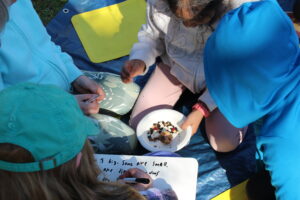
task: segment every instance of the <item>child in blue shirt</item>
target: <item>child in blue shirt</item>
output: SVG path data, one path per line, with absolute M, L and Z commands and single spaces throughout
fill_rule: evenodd
M 299 183 L 300 177 L 299 167 L 300 161 L 299 153 L 300 149 L 299 143 L 300 139 L 300 72 L 299 41 L 291 20 L 282 10 L 276 1 L 268 0 L 260 2 L 246 3 L 239 8 L 228 13 L 221 21 L 216 30 L 208 40 L 205 49 L 204 63 L 206 80 L 209 91 L 224 116 L 236 127 L 243 127 L 263 117 L 263 125 L 257 137 L 257 146 L 266 169 L 270 173 L 272 185 L 276 188 L 276 198 L 282 200 L 300 199 Z

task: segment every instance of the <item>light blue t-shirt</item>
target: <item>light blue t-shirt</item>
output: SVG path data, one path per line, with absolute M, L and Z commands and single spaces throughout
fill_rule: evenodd
M 55 45 L 48 34 L 39 17 L 33 7 L 31 1 L 27 0 L 19 0 L 9 7 L 9 21 L 7 22 L 1 35 L 0 60 L 0 90 L 20 82 L 28 82 L 57 85 L 67 91 L 70 89 L 70 83 L 82 74 L 80 70 L 75 66 L 70 56 L 62 52 L 59 46 Z

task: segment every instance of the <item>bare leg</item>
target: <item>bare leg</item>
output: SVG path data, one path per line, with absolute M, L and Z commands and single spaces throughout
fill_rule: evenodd
M 247 130 L 247 127 L 241 128 L 237 128 L 232 125 L 231 124 L 222 114 L 219 110 L 220 109 L 215 109 L 206 120 L 205 123 L 207 136 L 212 147 L 215 151 L 222 152 L 228 152 L 233 150 L 243 141 L 245 134 Z
M 155 70 L 148 81 L 146 85 L 140 94 L 132 112 L 130 122 L 131 127 L 135 129 L 138 123 L 144 116 L 152 111 L 159 109 L 166 108 L 172 108 L 179 98 L 183 91 L 184 87 L 174 76 L 170 74 L 170 66 L 160 63 Z

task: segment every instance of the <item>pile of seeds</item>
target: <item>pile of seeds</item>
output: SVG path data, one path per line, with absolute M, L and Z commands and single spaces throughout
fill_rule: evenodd
M 149 141 L 156 141 L 158 140 L 165 144 L 170 144 L 173 138 L 173 135 L 178 133 L 178 129 L 168 121 L 167 122 L 163 121 L 159 121 L 156 123 L 154 123 L 147 134 Z

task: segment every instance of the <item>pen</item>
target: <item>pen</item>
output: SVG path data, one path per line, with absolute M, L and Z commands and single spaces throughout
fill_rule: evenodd
M 97 99 L 100 95 L 97 95 L 91 98 L 86 101 L 87 103 L 91 103 Z
M 147 178 L 123 178 L 122 180 L 126 182 L 127 183 L 136 183 L 149 184 L 150 182 L 151 181 Z

